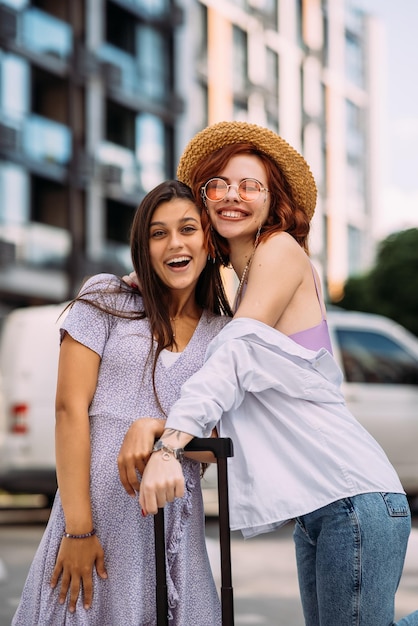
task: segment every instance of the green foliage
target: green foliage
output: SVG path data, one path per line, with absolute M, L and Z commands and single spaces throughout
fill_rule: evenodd
M 345 286 L 345 293 L 343 299 L 336 304 L 346 309 L 364 311 L 384 315 L 396 321 L 418 336 L 418 227 L 392 234 L 380 243 L 374 267 L 366 275 L 349 278 Z

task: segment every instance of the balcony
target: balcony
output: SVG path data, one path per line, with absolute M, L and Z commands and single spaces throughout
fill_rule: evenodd
M 43 224 L 32 222 L 22 224 L 6 224 L 0 225 L 0 240 L 4 245 L 8 244 L 8 247 L 13 248 L 13 258 L 9 259 L 19 265 L 23 265 L 41 268 L 59 269 L 63 268 L 70 252 L 71 244 L 71 238 L 69 232 L 63 229 Z
M 63 182 L 67 176 L 67 167 L 72 155 L 72 136 L 68 127 L 43 117 L 33 114 L 26 117 L 5 115 L 0 110 L 0 154 L 7 159 L 21 164 L 33 171 Z

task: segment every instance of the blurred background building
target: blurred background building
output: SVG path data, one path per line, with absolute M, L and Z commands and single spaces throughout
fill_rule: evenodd
M 0 294 L 3 314 L 16 306 L 59 302 L 75 295 L 84 276 L 104 270 L 122 274 L 131 269 L 128 241 L 130 224 L 135 208 L 145 193 L 165 178 L 175 176 L 176 163 L 188 139 L 206 125 L 225 119 L 245 120 L 269 126 L 302 152 L 310 163 L 318 185 L 319 195 L 311 240 L 311 252 L 329 296 L 337 299 L 348 276 L 370 267 L 374 254 L 371 223 L 376 213 L 377 162 L 371 156 L 378 153 L 379 59 L 379 23 L 353 8 L 348 0 L 0 0 Z

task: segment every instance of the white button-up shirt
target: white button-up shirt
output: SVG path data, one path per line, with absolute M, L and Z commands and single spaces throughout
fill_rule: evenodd
M 341 498 L 374 491 L 404 493 L 398 476 L 380 446 L 348 411 L 340 388 L 342 373 L 334 359 L 325 348 L 315 352 L 304 348 L 270 326 L 251 319 L 239 318 L 230 322 L 209 345 L 204 366 L 183 385 L 181 396 L 172 408 L 166 426 L 200 437 L 209 435 L 216 424 L 220 436 L 233 438 L 234 457 L 229 460 L 229 489 L 231 529 L 242 529 L 244 536 L 251 536 L 274 529 L 290 519 L 313 511 Z

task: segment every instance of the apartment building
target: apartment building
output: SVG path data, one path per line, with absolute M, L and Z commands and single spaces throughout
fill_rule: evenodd
M 143 195 L 162 179 L 175 175 L 175 165 L 185 144 L 198 129 L 222 119 L 238 119 L 263 124 L 278 132 L 307 157 L 318 184 L 319 196 L 311 240 L 312 257 L 323 274 L 325 287 L 332 298 L 338 296 L 348 275 L 368 266 L 373 256 L 370 225 L 375 209 L 376 168 L 373 158 L 377 139 L 375 110 L 379 88 L 373 71 L 378 31 L 372 20 L 352 9 L 346 0 L 153 0 L 0 0 L 0 296 L 4 311 L 22 305 L 61 301 L 74 295 L 84 276 L 100 271 L 123 273 L 131 266 L 127 242 L 132 215 Z

